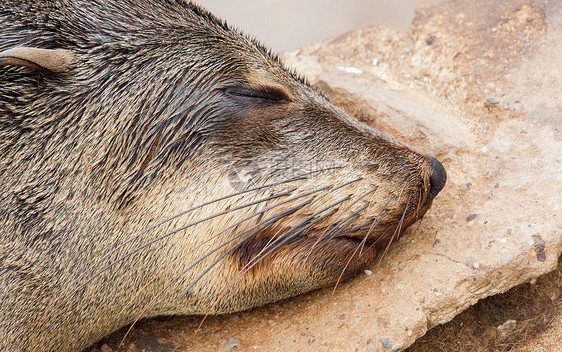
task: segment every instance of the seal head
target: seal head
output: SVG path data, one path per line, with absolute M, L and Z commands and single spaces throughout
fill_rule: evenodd
M 247 37 L 194 4 L 178 0 L 135 1 L 131 0 L 14 1 L 0 3 L 0 302 L 0 350 L 57 351 L 80 350 L 122 326 L 142 317 L 178 314 L 217 314 L 247 309 L 337 283 L 362 270 L 396 239 L 402 230 L 423 216 L 447 178 L 443 167 L 437 160 L 346 116 L 259 43 Z

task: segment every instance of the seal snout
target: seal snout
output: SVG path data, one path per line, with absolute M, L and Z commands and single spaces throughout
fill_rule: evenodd
M 430 177 L 430 189 L 426 200 L 424 205 L 429 204 L 437 195 L 441 191 L 445 185 L 447 177 L 445 168 L 443 166 L 436 158 L 429 156 L 428 158 L 432 168 L 432 173 Z

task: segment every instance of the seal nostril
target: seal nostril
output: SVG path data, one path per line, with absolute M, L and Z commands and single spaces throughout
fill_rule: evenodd
M 433 171 L 430 177 L 430 190 L 427 198 L 425 204 L 427 204 L 432 201 L 443 188 L 445 185 L 447 177 L 445 168 L 443 166 L 435 157 L 428 157 L 432 167 Z

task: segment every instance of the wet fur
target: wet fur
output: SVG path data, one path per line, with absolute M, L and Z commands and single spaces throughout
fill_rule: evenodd
M 160 315 L 222 313 L 247 309 L 336 283 L 365 268 L 403 229 L 426 213 L 431 165 L 426 156 L 397 141 L 348 118 L 285 66 L 265 48 L 195 5 L 180 0 L 132 1 L 60 1 L 12 1 L 0 3 L 0 51 L 19 46 L 70 50 L 75 58 L 68 72 L 55 73 L 14 66 L 0 67 L 0 336 L 0 349 L 14 351 L 80 350 L 136 318 Z M 239 191 L 251 185 L 236 181 L 248 175 L 254 186 L 276 184 L 228 198 L 183 214 L 186 210 Z M 328 215 L 298 234 L 299 224 L 326 206 L 328 210 L 305 223 Z M 267 225 L 236 246 L 237 242 L 261 227 Z M 266 223 L 281 213 L 279 220 Z

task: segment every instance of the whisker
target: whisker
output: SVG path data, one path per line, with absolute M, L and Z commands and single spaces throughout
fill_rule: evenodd
M 362 249 L 368 237 L 368 233 L 362 240 L 361 242 L 354 251 L 351 255 L 349 259 L 344 267 L 341 272 L 337 280 L 333 290 L 332 295 L 334 295 L 337 288 L 343 276 L 343 275 L 351 262 L 351 261 L 360 248 L 362 252 Z
M 171 268 L 171 267 L 182 259 L 213 239 L 230 230 L 238 226 L 242 223 L 252 218 L 262 214 L 270 210 L 303 197 L 331 188 L 333 186 L 326 186 L 315 190 L 304 193 L 288 199 L 284 201 L 266 208 L 239 221 L 220 231 L 196 246 L 189 251 L 178 258 L 161 271 L 152 279 L 140 289 L 139 289 L 135 295 L 125 306 L 121 312 L 122 314 L 126 309 L 127 307 L 131 305 L 135 298 L 155 280 L 161 275 Z
M 420 192 L 417 204 L 416 211 L 416 221 L 420 220 L 419 219 L 419 213 L 421 206 L 422 197 L 423 195 L 421 191 Z
M 347 197 L 338 201 L 337 201 L 313 214 L 294 227 L 288 230 L 272 242 L 270 242 L 253 258 L 235 276 L 225 287 L 221 292 L 202 320 L 197 330 L 198 331 L 211 311 L 230 288 L 236 282 L 247 272 L 257 265 L 262 260 L 285 243 L 319 222 L 331 216 L 336 213 L 338 209 L 334 209 L 329 213 L 311 222 L 290 236 L 286 235 L 305 224 L 311 219 L 325 211 L 343 202 L 349 198 Z M 267 252 L 263 253 L 268 247 L 269 249 Z
M 379 219 L 378 216 L 381 214 L 377 215 L 377 217 L 373 222 L 373 224 L 365 237 L 365 241 L 364 241 L 359 255 L 361 255 L 363 251 L 363 248 L 367 238 L 371 235 L 372 232 L 384 218 L 384 217 L 391 211 L 387 210 L 384 215 L 382 215 Z M 376 243 L 380 238 L 380 237 L 373 243 L 377 244 Z M 384 210 L 384 208 L 380 211 Z
M 411 194 L 412 195 L 410 192 L 407 203 L 404 209 L 404 211 L 402 215 L 396 230 L 395 229 L 395 234 L 393 234 L 393 238 L 394 237 L 396 233 L 399 236 L 401 232 L 402 225 L 406 215 L 411 198 Z
M 122 314 L 126 309 L 127 307 L 131 305 L 134 300 L 146 287 L 155 280 L 162 274 L 171 268 L 175 264 L 199 248 L 206 243 L 226 232 L 238 226 L 242 223 L 252 218 L 262 214 L 270 210 L 303 197 L 331 188 L 333 186 L 326 186 L 318 189 L 301 194 L 290 198 L 284 201 L 266 208 L 239 221 L 220 231 L 196 246 L 189 251 L 178 258 L 161 271 L 152 279 L 140 289 L 139 289 L 135 295 L 125 306 L 121 312 Z
M 307 223 L 316 216 L 329 209 L 345 201 L 345 199 L 336 202 L 322 209 L 311 215 L 292 228 L 286 231 L 276 239 L 270 241 L 254 258 L 259 257 L 266 249 L 270 250 L 261 256 L 264 257 L 268 255 L 275 250 L 279 248 L 279 246 L 285 243 L 319 222 L 332 215 L 336 213 L 338 210 L 337 208 L 333 210 L 329 213 L 311 222 L 307 225 L 294 233 L 293 235 L 289 236 L 287 235 L 289 234 L 302 226 Z M 253 259 L 248 263 L 251 263 Z
M 360 215 L 356 215 L 350 221 L 328 238 L 325 239 L 321 245 L 312 252 L 309 256 L 309 257 L 321 250 L 321 249 L 329 243 L 329 241 L 333 239 L 343 232 L 346 228 L 352 224 L 360 218 Z M 368 204 L 367 203 L 364 207 L 353 214 L 355 214 L 368 206 Z M 352 214 L 347 218 L 342 222 L 346 221 L 354 215 Z M 333 228 L 337 230 L 337 227 Z M 308 261 L 308 256 L 307 259 Z
M 404 209 L 404 211 L 402 215 L 398 225 L 395 230 L 381 257 L 381 260 L 378 262 L 380 263 L 384 257 L 391 245 L 397 235 L 399 236 L 401 229 L 406 213 L 408 209 L 409 203 L 411 199 L 411 194 L 410 192 L 407 203 Z
M 123 255 L 107 265 L 103 267 L 81 284 L 74 290 L 70 291 L 69 295 L 72 295 L 92 281 L 100 275 L 118 263 L 130 256 L 151 245 L 172 235 L 191 227 L 212 219 L 240 209 L 285 196 L 290 195 L 293 191 L 289 191 L 280 194 L 264 198 L 218 213 L 216 213 L 203 219 L 198 220 L 181 227 L 156 238 Z
M 372 193 L 378 189 L 378 186 L 375 186 L 375 187 L 362 195 L 349 205 L 344 211 L 340 213 L 340 217 L 346 212 L 354 205 L 360 201 L 368 195 Z
M 277 249 L 288 241 L 296 237 L 300 234 L 316 224 L 321 221 L 336 213 L 339 209 L 334 209 L 329 213 L 309 223 L 310 219 L 329 208 L 327 206 L 323 211 L 315 213 L 291 229 L 287 231 L 273 241 L 272 241 L 257 254 L 256 257 L 260 255 L 264 258 L 265 257 Z M 289 236 L 288 235 L 290 232 L 301 226 L 305 224 L 305 222 L 309 224 Z M 265 253 L 263 253 L 265 249 L 270 249 Z
M 245 266 L 236 276 L 241 276 L 252 268 L 260 262 L 260 261 L 279 248 L 288 241 L 296 237 L 300 234 L 324 219 L 329 217 L 336 213 L 339 209 L 334 209 L 329 213 L 311 222 L 294 233 L 290 236 L 285 236 L 296 228 L 293 228 L 285 232 L 284 234 L 274 241 L 269 246 L 264 248 L 253 258 L 248 262 Z M 303 221 L 299 225 L 303 224 L 310 220 L 314 216 L 310 215 L 309 219 Z M 268 249 L 268 251 L 264 253 L 265 249 Z
M 315 216 L 336 205 L 344 202 L 350 199 L 351 197 L 352 196 L 348 196 L 334 203 L 333 203 L 319 211 L 315 213 L 308 218 L 308 220 Z M 351 181 L 348 182 L 342 185 L 337 187 L 322 195 L 319 198 L 315 199 L 316 202 L 326 196 L 330 193 L 351 183 L 356 182 L 363 179 L 364 178 L 358 178 L 358 179 Z M 287 231 L 281 235 L 282 236 L 283 236 L 287 235 Z M 306 208 L 304 207 L 300 209 L 302 211 Z M 302 223 L 299 224 L 295 227 L 301 226 Z M 273 241 L 272 237 L 269 242 Z M 268 243 L 267 242 L 266 247 L 270 244 Z M 305 218 L 305 222 L 307 221 Z
M 312 200 L 309 200 L 298 205 L 283 212 L 276 216 L 266 224 L 262 226 L 238 242 L 231 248 L 224 253 L 207 268 L 186 290 L 179 298 L 183 298 L 194 285 L 209 271 L 221 260 L 229 254 L 240 246 L 240 245 L 263 229 L 275 222 L 293 213 L 299 209 L 299 208 L 312 202 Z M 197 261 L 199 262 L 205 259 L 209 255 L 217 250 L 217 248 L 202 258 Z M 232 239 L 226 242 L 225 244 L 230 242 L 242 236 L 240 234 Z M 181 274 L 180 275 L 185 274 L 189 268 Z M 224 244 L 219 247 L 220 248 L 224 246 Z
M 218 263 L 225 257 L 240 246 L 240 245 L 263 229 L 281 219 L 293 213 L 303 206 L 312 202 L 312 200 L 308 200 L 284 211 L 277 215 L 271 217 L 266 220 L 262 221 L 262 225 L 259 228 L 243 238 L 224 253 L 219 258 L 209 265 L 205 271 L 200 275 L 194 281 L 179 298 L 180 299 L 184 297 L 194 285 Z M 192 268 L 201 262 L 213 253 L 230 243 L 238 239 L 251 230 L 249 229 L 232 238 L 211 251 L 193 263 L 162 288 L 151 300 L 139 315 L 128 330 L 120 344 L 119 347 L 122 345 L 125 339 L 134 326 L 152 304 L 159 298 L 161 294 L 177 281 Z M 251 228 L 255 228 L 257 225 Z
M 349 181 L 341 185 L 330 190 L 317 198 L 313 199 L 316 203 L 329 194 L 334 192 L 339 189 L 348 185 L 352 183 L 357 182 L 363 179 L 361 176 L 360 178 L 354 179 L 356 180 Z M 295 216 L 300 214 L 300 213 L 304 212 L 307 207 L 303 207 L 298 211 L 294 214 Z M 346 200 L 350 198 L 347 198 L 341 201 L 342 202 Z M 277 234 L 275 234 L 270 241 L 274 238 Z M 337 202 L 338 205 L 341 202 Z M 281 231 L 281 230 L 282 229 L 278 230 Z M 323 208 L 326 209 L 328 208 Z M 320 213 L 322 212 L 321 210 Z
M 366 236 L 366 238 L 368 238 L 372 232 L 378 225 L 386 216 L 390 211 L 391 210 L 388 210 L 381 216 L 382 213 L 394 197 L 394 194 L 393 194 L 381 209 L 375 218 Z M 344 233 L 343 234 L 351 233 L 356 232 L 360 230 L 369 225 L 369 223 L 366 224 L 358 227 L 354 229 Z M 369 248 L 373 248 L 384 235 L 386 233 L 386 229 L 385 232 L 374 241 L 369 247 Z M 364 244 L 363 245 L 359 254 L 360 255 L 362 255 Z
M 247 272 L 257 265 L 262 260 L 286 242 L 313 226 L 317 223 L 331 216 L 339 210 L 335 209 L 329 213 L 311 222 L 306 226 L 301 229 L 290 236 L 283 236 L 295 228 L 289 230 L 273 242 L 270 244 L 274 245 L 266 253 L 262 254 L 266 248 L 262 249 L 258 254 L 247 263 L 223 289 L 202 320 L 197 330 L 198 331 L 212 310 L 220 300 L 237 281 Z M 318 214 L 330 208 L 327 207 L 315 214 Z M 314 214 L 306 220 L 300 223 L 299 225 L 316 215 Z M 284 237 L 282 241 L 275 243 L 275 242 L 283 237 Z
M 362 195 L 348 206 L 345 210 L 340 213 L 333 221 L 334 222 L 336 221 L 354 205 L 368 195 L 378 189 L 378 186 L 375 186 L 375 187 L 364 194 Z M 315 244 L 311 247 L 311 252 L 314 248 L 325 235 L 328 230 L 328 227 L 323 234 L 318 238 Z M 310 252 L 307 257 L 310 256 Z M 336 225 L 337 226 L 340 224 Z
M 47 308 L 40 321 L 40 325 L 48 318 L 53 308 L 62 297 L 66 297 L 72 286 L 88 272 L 122 247 L 150 231 L 179 217 L 186 214 L 202 208 L 209 205 L 237 196 L 266 188 L 307 179 L 307 176 L 323 172 L 343 168 L 340 166 L 333 166 L 307 172 L 289 179 L 275 182 L 260 186 L 253 187 L 248 189 L 225 196 L 206 202 L 182 212 L 158 223 L 134 235 L 99 258 L 81 273 L 80 273 L 76 279 L 72 280 L 65 290 L 57 297 L 53 301 Z M 71 295 L 78 291 L 79 289 L 72 291 Z
M 355 228 L 344 233 L 344 234 L 356 232 L 368 226 L 372 223 L 368 223 L 363 225 L 362 225 Z M 384 205 L 379 212 L 379 214 L 375 217 L 375 221 L 381 214 L 388 205 L 393 198 L 394 198 L 394 194 L 393 194 Z M 389 212 L 388 210 L 387 213 Z M 378 225 L 378 222 L 377 223 Z
M 394 194 L 393 194 L 381 209 L 378 215 L 376 216 L 372 226 L 369 231 L 368 236 L 377 225 L 386 217 L 390 211 L 391 210 L 387 210 L 381 217 L 381 214 L 395 196 Z M 381 240 L 379 239 L 383 238 L 386 233 L 387 230 L 388 232 L 389 227 L 387 227 L 383 233 L 383 234 L 378 237 L 368 248 L 372 248 Z M 367 223 L 347 232 L 343 233 L 343 234 L 355 232 L 360 230 L 365 227 L 369 225 L 369 223 Z
M 339 227 L 346 222 L 351 218 L 370 205 L 369 202 L 362 207 L 358 210 L 354 212 L 344 219 L 339 222 L 329 230 L 325 231 L 316 241 L 311 247 L 309 252 L 304 261 L 304 262 L 308 261 L 309 257 L 313 254 L 317 253 L 320 249 L 324 247 L 328 241 L 335 237 L 334 235 L 324 242 L 320 247 L 315 250 L 315 248 L 325 236 L 328 236 L 337 230 L 336 235 L 341 233 L 342 229 L 338 231 L 338 227 Z M 357 216 L 354 220 L 350 222 L 342 228 L 344 229 L 357 220 L 361 216 Z
M 373 248 L 384 236 L 386 233 L 391 227 L 390 224 L 381 235 L 369 246 L 369 248 Z M 389 211 L 388 210 L 385 214 L 386 217 L 386 213 L 387 215 Z
M 388 209 L 383 216 L 379 218 L 382 212 L 386 207 L 394 196 L 393 194 L 383 207 L 379 213 L 375 218 L 369 230 L 362 240 L 359 246 L 355 250 L 350 257 L 348 261 L 344 267 L 336 283 L 334 288 L 333 293 L 334 294 L 337 287 L 342 278 L 345 271 L 349 265 L 351 261 L 357 252 L 360 247 L 359 256 L 361 256 L 366 242 L 368 238 L 376 227 L 389 212 Z M 374 242 L 376 243 L 381 237 L 380 237 Z

